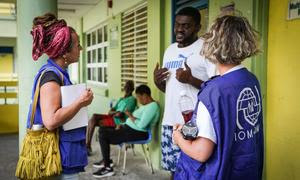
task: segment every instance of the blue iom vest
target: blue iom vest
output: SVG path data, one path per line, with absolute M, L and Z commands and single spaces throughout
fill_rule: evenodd
M 59 133 L 60 137 L 59 142 L 61 158 L 63 170 L 63 173 L 68 174 L 76 173 L 84 171 L 84 167 L 88 164 L 87 156 L 87 152 L 85 143 L 86 135 L 86 128 L 85 127 L 76 129 L 73 130 L 65 131 L 61 128 L 59 128 Z M 35 88 L 39 77 L 44 70 L 49 71 L 55 72 L 60 79 L 61 79 L 60 73 L 64 75 L 63 80 L 65 86 L 72 85 L 67 71 L 61 68 L 56 64 L 55 64 L 53 60 L 49 59 L 46 64 L 41 67 L 34 79 L 32 94 L 32 102 L 34 96 Z M 40 105 L 40 100 L 38 99 L 35 117 L 34 124 L 43 124 L 42 119 Z M 27 124 L 27 128 L 29 127 L 30 123 L 31 108 L 32 104 L 31 103 L 28 115 Z
M 263 142 L 263 128 L 262 103 L 259 83 L 255 76 L 245 68 L 242 68 L 211 80 L 204 83 L 198 95 L 198 102 L 201 101 L 207 108 L 211 116 L 217 138 L 217 143 L 211 156 L 205 163 L 200 163 L 182 152 L 177 165 L 175 176 L 175 180 L 194 180 L 198 179 L 203 180 L 259 180 L 262 178 L 264 145 Z M 193 119 L 195 121 L 196 114 L 194 114 Z

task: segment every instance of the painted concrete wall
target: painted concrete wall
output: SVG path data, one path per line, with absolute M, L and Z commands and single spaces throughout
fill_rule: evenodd
M 267 90 L 267 125 L 266 144 L 267 162 L 266 167 L 267 179 L 274 180 L 279 180 L 286 179 L 293 180 L 300 179 L 300 158 L 299 154 L 300 150 L 300 133 L 299 129 L 300 125 L 299 111 L 300 103 L 300 97 L 299 70 L 300 66 L 299 55 L 300 29 L 300 19 L 297 19 L 289 21 L 287 19 L 287 14 L 288 0 L 270 0 L 269 19 L 268 53 Z
M 241 12 L 242 12 L 242 15 L 246 17 L 249 21 L 249 22 L 253 24 L 252 15 L 253 17 L 253 0 L 224 0 L 212 1 L 213 0 L 209 1 L 209 24 L 213 24 L 212 23 L 216 17 L 220 14 L 220 7 L 230 4 L 233 2 L 235 3 L 235 8 Z M 250 71 L 251 69 L 251 59 L 248 59 L 243 62 L 243 63 Z
M 108 10 L 107 7 L 107 2 L 105 1 L 101 1 L 83 17 L 84 24 L 83 29 L 84 33 L 94 27 L 100 23 L 104 22 L 109 18 L 115 15 L 117 15 L 121 12 L 125 11 L 125 10 L 130 8 L 141 2 L 143 2 L 143 0 L 114 0 L 113 3 L 113 8 Z

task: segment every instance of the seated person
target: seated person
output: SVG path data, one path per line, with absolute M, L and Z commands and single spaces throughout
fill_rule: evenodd
M 98 163 L 93 164 L 96 165 L 100 168 L 97 172 L 93 173 L 93 176 L 97 178 L 105 177 L 114 175 L 113 166 L 112 168 L 110 157 L 110 144 L 119 144 L 125 142 L 131 141 L 144 140 L 148 139 L 148 131 L 151 127 L 155 125 L 158 120 L 160 115 L 160 111 L 158 103 L 153 100 L 151 96 L 151 92 L 149 87 L 145 85 L 141 85 L 135 89 L 136 96 L 139 102 L 142 106 L 135 110 L 132 115 L 129 111 L 125 111 L 128 117 L 124 125 L 121 125 L 120 129 L 116 129 L 105 127 L 100 127 L 99 132 L 99 139 L 103 160 Z
M 124 87 L 125 94 L 124 97 L 120 98 L 117 102 L 115 106 L 111 108 L 107 115 L 105 114 L 93 114 L 93 115 L 89 121 L 88 126 L 87 133 L 86 144 L 88 151 L 88 155 L 91 155 L 92 150 L 91 147 L 91 143 L 94 130 L 96 126 L 100 126 L 117 127 L 127 118 L 124 112 L 126 109 L 130 112 L 134 111 L 136 107 L 136 100 L 134 96 L 132 96 L 132 92 L 134 91 L 134 82 L 132 81 L 127 81 Z

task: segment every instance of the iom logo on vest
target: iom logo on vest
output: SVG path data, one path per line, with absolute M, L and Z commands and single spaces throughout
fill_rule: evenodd
M 238 129 L 235 133 L 234 135 L 235 137 L 235 141 L 241 140 L 240 141 L 248 139 L 253 138 L 255 134 L 259 132 L 260 129 L 259 124 L 257 124 L 259 116 L 261 112 L 261 102 L 259 92 L 256 86 L 254 86 L 256 91 L 256 97 L 252 89 L 248 87 L 243 89 L 240 93 L 237 101 L 236 108 L 236 113 L 237 118 L 236 121 Z

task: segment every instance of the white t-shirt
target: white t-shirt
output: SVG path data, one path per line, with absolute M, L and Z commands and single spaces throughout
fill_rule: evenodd
M 205 105 L 200 101 L 198 107 L 197 111 L 196 124 L 198 128 L 198 137 L 203 137 L 209 139 L 215 143 L 216 144 L 217 144 L 217 140 L 215 131 L 211 117 Z M 244 67 L 243 65 L 237 65 L 229 70 L 222 75 L 238 70 Z
M 165 106 L 163 120 L 162 124 L 172 126 L 176 124 L 184 124 L 183 116 L 182 116 L 180 107 L 179 106 L 179 102 L 180 94 L 184 91 L 187 96 L 191 97 L 194 108 L 197 101 L 197 94 L 199 90 L 191 85 L 187 84 L 181 83 L 176 79 L 176 70 L 179 68 L 185 68 L 184 63 L 186 61 L 191 70 L 193 76 L 204 81 L 208 80 L 208 79 L 216 74 L 216 66 L 210 62 L 200 55 L 200 51 L 202 47 L 203 40 L 199 39 L 189 46 L 182 48 L 178 48 L 178 43 L 174 43 L 169 46 L 165 52 L 163 62 L 163 66 L 169 70 L 170 75 L 166 82 L 165 99 Z
M 216 144 L 217 144 L 217 140 L 216 135 L 212 121 L 211 117 L 205 105 L 200 101 L 198 107 L 197 112 L 196 123 L 198 130 L 198 137 L 203 137 L 209 139 L 215 143 Z

